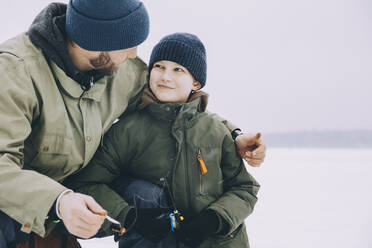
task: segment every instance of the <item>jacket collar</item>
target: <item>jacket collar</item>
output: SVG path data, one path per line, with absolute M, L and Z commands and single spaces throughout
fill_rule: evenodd
M 47 59 L 54 62 L 57 66 L 63 70 L 68 77 L 72 78 L 75 82 L 84 86 L 89 86 L 92 78 L 94 83 L 104 76 L 96 71 L 80 71 L 73 63 L 69 55 L 67 47 L 67 35 L 65 30 L 66 12 L 67 4 L 57 3 L 51 3 L 39 13 L 28 30 L 28 34 L 32 42 L 36 47 L 40 48 Z
M 143 93 L 141 97 L 141 102 L 136 109 L 140 110 L 146 108 L 148 105 L 153 104 L 159 104 L 161 103 L 155 96 L 152 92 L 150 88 L 147 86 L 146 88 L 145 86 Z M 204 112 L 206 109 L 208 102 L 209 94 L 203 91 L 198 91 L 191 94 L 187 102 L 191 102 L 195 100 L 196 99 L 201 98 L 201 99 L 197 108 L 199 112 Z M 178 104 L 181 105 L 183 104 Z
M 154 95 L 149 88 L 145 88 L 141 98 L 141 102 L 138 107 L 138 110 L 146 109 L 154 118 L 161 120 L 170 122 L 174 122 L 186 124 L 187 122 L 191 123 L 198 112 L 205 112 L 207 104 L 209 95 L 205 92 L 201 91 L 196 92 L 191 95 L 187 103 L 161 103 Z
M 49 63 L 51 64 L 51 68 L 55 78 L 56 82 L 63 90 L 63 91 L 69 95 L 74 98 L 78 98 L 80 97 L 90 99 L 97 101 L 100 101 L 102 95 L 106 87 L 108 81 L 110 77 L 104 77 L 97 81 L 89 91 L 84 91 L 79 84 L 78 84 L 71 78 L 66 75 L 64 71 L 60 68 L 52 61 Z

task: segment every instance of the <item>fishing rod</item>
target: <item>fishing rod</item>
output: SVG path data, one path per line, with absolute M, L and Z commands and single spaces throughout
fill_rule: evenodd
M 173 212 L 172 210 L 169 214 L 171 229 L 172 232 L 176 232 L 174 231 L 180 228 L 180 224 L 184 219 L 179 210 L 177 209 L 173 195 L 171 191 L 168 183 L 166 179 L 167 178 L 162 177 L 161 179 L 160 177 L 160 181 L 164 182 L 164 186 L 165 186 L 167 191 L 168 191 L 172 206 L 173 206 Z

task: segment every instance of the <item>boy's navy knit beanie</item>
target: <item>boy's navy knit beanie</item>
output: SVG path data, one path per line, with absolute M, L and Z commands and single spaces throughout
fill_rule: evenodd
M 66 31 L 71 40 L 83 48 L 90 51 L 109 51 L 125 49 L 137 46 L 147 38 L 149 31 L 149 16 L 142 2 L 135 0 L 70 0 L 66 12 Z
M 150 72 L 155 62 L 163 60 L 167 60 L 175 62 L 185 67 L 201 85 L 203 88 L 206 83 L 206 72 L 207 68 L 206 63 L 206 52 L 205 48 L 203 44 L 198 37 L 192 34 L 188 33 L 175 33 L 170 35 L 169 35 L 160 40 L 158 44 L 153 48 L 149 63 L 149 72 Z

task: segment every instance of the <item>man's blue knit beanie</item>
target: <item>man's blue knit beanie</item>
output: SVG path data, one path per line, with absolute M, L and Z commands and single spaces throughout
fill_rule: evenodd
M 125 49 L 134 47 L 140 44 L 147 38 L 149 31 L 149 16 L 142 2 L 135 0 L 71 0 L 67 6 L 66 19 L 66 31 L 71 40 L 83 48 L 90 51 L 109 51 Z
M 153 49 L 152 52 L 149 63 L 149 72 L 150 72 L 155 62 L 163 60 L 167 60 L 175 62 L 185 67 L 204 88 L 206 81 L 206 72 L 207 68 L 206 61 L 206 52 L 205 48 L 203 44 L 198 37 L 192 34 L 188 33 L 175 33 L 170 35 L 166 36 L 157 43 Z

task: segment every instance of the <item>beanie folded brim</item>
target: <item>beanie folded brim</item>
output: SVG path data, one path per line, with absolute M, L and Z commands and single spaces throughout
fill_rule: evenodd
M 150 59 L 149 68 L 150 72 L 155 62 L 163 60 L 171 61 L 179 64 L 187 68 L 197 81 L 204 87 L 206 80 L 206 64 L 205 55 L 198 52 L 198 50 L 192 47 L 185 43 L 175 40 L 169 40 L 163 41 L 157 44 L 153 49 Z
M 80 13 L 74 8 L 73 4 L 68 4 L 66 15 L 66 31 L 71 40 L 83 48 L 90 51 L 109 51 L 127 49 L 138 45 L 145 41 L 149 33 L 149 17 L 145 7 L 141 2 L 137 9 L 136 9 L 128 15 L 120 18 L 109 20 L 96 19 L 90 18 Z

